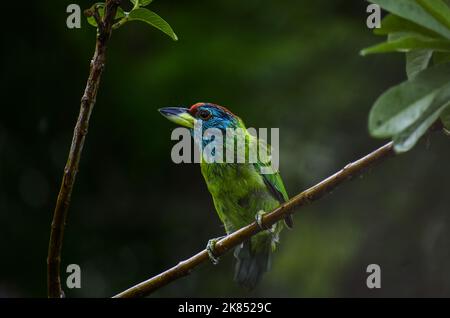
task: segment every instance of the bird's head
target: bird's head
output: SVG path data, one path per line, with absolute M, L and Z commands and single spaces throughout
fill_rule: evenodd
M 197 122 L 201 121 L 203 132 L 210 128 L 216 128 L 225 132 L 227 128 L 233 128 L 243 127 L 243 124 L 240 118 L 224 107 L 210 103 L 196 103 L 189 108 L 175 107 L 168 107 L 159 109 L 159 112 L 165 117 L 171 121 L 181 126 L 183 126 L 193 130 Z

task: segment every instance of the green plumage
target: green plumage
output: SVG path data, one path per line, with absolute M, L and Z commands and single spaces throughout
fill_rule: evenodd
M 227 235 L 255 221 L 255 216 L 258 211 L 270 212 L 289 198 L 286 191 L 279 173 L 271 174 L 261 174 L 261 163 L 245 163 L 241 164 L 233 163 L 209 163 L 201 162 L 201 170 L 209 191 L 212 196 L 217 213 L 225 228 Z M 273 227 L 273 232 L 263 231 L 254 236 L 251 240 L 237 247 L 234 254 L 237 260 L 235 274 L 235 280 L 245 287 L 252 288 L 259 282 L 263 273 L 269 270 L 271 265 L 271 254 L 275 249 L 278 242 L 279 233 L 283 226 L 281 221 Z M 251 142 L 257 142 L 256 138 L 247 133 L 247 139 Z M 245 128 L 241 122 L 241 128 Z
M 190 128 L 191 134 L 195 135 L 197 124 L 201 124 L 202 139 L 193 138 L 203 149 L 210 141 L 204 139 L 205 131 L 212 128 L 221 130 L 225 147 L 234 147 L 234 163 L 207 162 L 204 157 L 201 163 L 201 171 L 212 196 L 217 213 L 225 228 L 227 235 L 255 221 L 256 215 L 262 211 L 269 212 L 276 208 L 283 202 L 287 200 L 288 196 L 279 173 L 267 174 L 262 174 L 262 168 L 270 165 L 270 161 L 264 165 L 260 160 L 255 163 L 249 160 L 249 149 L 259 149 L 259 155 L 265 151 L 269 155 L 270 146 L 258 140 L 249 133 L 241 119 L 222 106 L 206 103 L 197 103 L 190 108 L 168 107 L 159 110 L 165 117 L 178 124 Z M 283 222 L 278 222 L 269 230 L 262 231 L 236 248 L 234 254 L 237 260 L 235 274 L 235 280 L 244 287 L 253 288 L 259 282 L 263 274 L 270 269 L 271 261 L 271 254 L 275 249 L 278 242 L 279 234 L 283 227 Z M 227 129 L 242 128 L 245 138 L 245 163 L 238 163 L 237 135 L 233 136 L 234 140 L 226 140 Z M 285 219 L 286 224 L 291 228 L 292 220 L 290 216 Z M 227 149 L 223 149 L 225 155 Z

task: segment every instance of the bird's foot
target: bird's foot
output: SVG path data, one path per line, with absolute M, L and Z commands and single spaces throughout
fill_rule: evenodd
M 209 240 L 207 244 L 206 248 L 209 258 L 213 265 L 217 265 L 219 263 L 220 259 L 218 256 L 216 256 L 215 246 L 217 242 L 225 236 L 221 236 L 223 237 L 214 238 Z
M 257 212 L 255 218 L 257 223 L 261 230 L 266 230 L 270 232 L 270 233 L 274 233 L 275 229 L 274 230 L 275 225 L 271 226 L 272 227 L 267 227 L 267 226 L 263 224 L 263 217 L 266 213 L 265 211 L 261 210 Z

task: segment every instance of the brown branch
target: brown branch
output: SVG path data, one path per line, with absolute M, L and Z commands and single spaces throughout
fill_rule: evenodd
M 394 155 L 393 143 L 391 142 L 362 158 L 346 166 L 338 172 L 296 196 L 276 209 L 264 216 L 262 222 L 264 227 L 268 227 L 283 219 L 286 215 L 294 213 L 294 208 L 300 207 L 319 199 L 332 191 L 344 182 L 361 174 L 370 167 Z M 114 296 L 114 298 L 137 297 L 143 297 L 151 293 L 177 279 L 187 275 L 196 267 L 209 259 L 206 249 L 188 259 L 180 262 L 175 266 Z M 221 256 L 231 249 L 250 238 L 261 230 L 256 222 L 246 226 L 218 241 L 215 246 L 216 256 Z
M 90 8 L 84 11 L 85 16 L 88 17 L 93 17 L 97 24 L 98 30 L 99 33 L 103 32 L 103 21 L 102 21 L 99 9 L 99 3 L 96 3 Z
M 98 11 L 94 10 L 92 14 L 96 19 L 99 24 L 96 41 L 95 52 L 91 62 L 89 75 L 83 96 L 81 100 L 80 110 L 77 122 L 75 128 L 68 158 L 64 171 L 63 177 L 55 208 L 52 222 L 47 261 L 48 297 L 55 298 L 63 297 L 60 275 L 61 253 L 65 226 L 72 193 L 84 143 L 88 130 L 90 117 L 94 106 L 101 77 L 105 64 L 107 43 L 110 37 L 112 27 L 118 6 L 120 5 L 121 0 L 106 0 L 105 9 L 105 14 L 102 22 L 99 16 Z

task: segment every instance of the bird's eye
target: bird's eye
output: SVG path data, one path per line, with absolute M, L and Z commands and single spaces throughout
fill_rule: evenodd
M 212 116 L 210 112 L 211 111 L 205 110 L 203 109 L 198 112 L 198 117 L 203 120 L 208 120 Z

